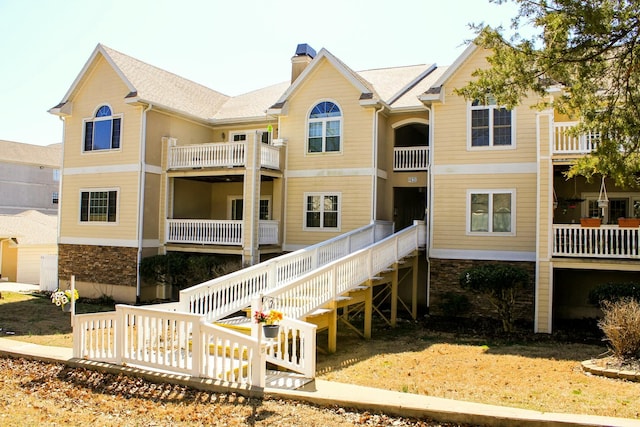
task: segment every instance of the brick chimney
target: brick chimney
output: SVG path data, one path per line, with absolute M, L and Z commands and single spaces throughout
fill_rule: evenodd
M 306 43 L 302 44 L 298 44 L 296 50 L 295 55 L 291 58 L 292 65 L 291 80 L 292 84 L 304 70 L 316 55 L 316 51 Z

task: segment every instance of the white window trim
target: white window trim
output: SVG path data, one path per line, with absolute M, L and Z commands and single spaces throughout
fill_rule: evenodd
M 262 128 L 264 129 L 254 129 L 243 131 L 230 131 L 229 133 L 228 142 L 237 142 L 232 140 L 235 135 L 246 135 L 246 142 L 247 141 L 254 135 L 258 133 L 268 133 L 268 129 L 266 128 Z M 270 139 L 269 137 L 269 145 L 272 145 L 273 137 L 273 131 Z M 245 141 L 241 141 L 241 142 L 245 142 Z M 260 142 L 262 141 L 257 141 Z
M 510 189 L 468 189 L 466 197 L 466 212 L 465 216 L 466 224 L 465 226 L 466 230 L 466 235 L 473 236 L 516 236 L 516 189 L 512 188 Z M 511 193 L 511 232 L 503 232 L 489 231 L 485 232 L 471 231 L 471 194 L 488 194 L 492 195 L 498 193 Z M 489 223 L 491 226 L 493 221 L 492 214 L 492 196 L 489 199 L 489 209 L 490 213 L 489 218 Z
M 104 188 L 83 188 L 79 189 L 78 196 L 78 210 L 77 208 L 78 216 L 78 224 L 84 226 L 115 226 L 119 224 L 120 207 L 121 199 L 121 192 L 119 187 L 106 187 Z M 100 221 L 81 221 L 81 214 L 82 192 L 104 192 L 116 191 L 117 202 L 116 203 L 116 222 Z
M 305 156 L 332 155 L 342 155 L 344 148 L 344 129 L 343 131 L 345 117 L 344 110 L 338 102 L 332 99 L 325 98 L 314 101 L 308 110 L 305 117 L 305 121 L 304 147 L 303 146 Z M 341 113 L 340 118 L 340 150 L 328 152 L 324 150 L 326 147 L 326 136 L 325 134 L 326 126 L 323 125 L 323 151 L 318 152 L 309 152 L 309 122 L 317 122 L 336 121 L 329 117 L 318 119 L 310 119 L 310 114 L 317 105 L 323 102 L 330 102 L 334 104 L 339 108 Z
M 341 231 L 341 218 L 342 196 L 342 192 L 305 192 L 303 195 L 303 214 L 302 222 L 304 231 L 332 232 L 337 232 Z M 306 222 L 307 218 L 307 200 L 308 196 L 318 196 L 322 197 L 327 196 L 337 196 L 338 200 L 337 213 L 337 227 L 326 227 L 323 225 L 319 227 L 308 227 Z M 323 210 L 321 210 L 321 223 L 322 221 L 322 216 Z
M 489 116 L 490 145 L 486 146 L 472 146 L 472 111 L 486 108 L 494 110 L 501 108 L 505 106 L 492 105 L 472 106 L 472 101 L 467 101 L 467 151 L 498 150 L 511 150 L 516 149 L 516 110 L 515 108 L 511 110 L 511 145 L 503 145 L 493 146 L 493 112 Z
M 227 195 L 227 218 L 232 218 L 232 207 L 233 201 L 241 199 L 244 200 L 244 197 L 240 195 Z M 261 196 L 260 201 L 266 200 L 268 203 L 268 217 L 270 221 L 272 217 L 272 196 Z
M 100 103 L 95 109 L 93 113 L 92 117 L 84 118 L 82 120 L 82 127 L 80 149 L 81 155 L 89 154 L 106 153 L 120 152 L 122 150 L 123 140 L 124 118 L 124 113 L 113 114 L 114 108 L 108 103 Z M 86 123 L 90 121 L 94 122 L 102 120 L 108 120 L 107 118 L 96 118 L 95 116 L 100 108 L 106 106 L 111 110 L 112 114 L 108 119 L 111 120 L 119 118 L 120 120 L 120 143 L 119 148 L 113 148 L 98 150 L 94 150 L 86 151 L 84 150 L 86 127 Z

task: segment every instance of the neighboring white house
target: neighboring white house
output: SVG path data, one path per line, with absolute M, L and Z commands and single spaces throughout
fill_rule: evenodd
M 18 214 L 24 211 L 33 209 L 45 214 L 58 215 L 59 197 L 60 171 L 62 163 L 62 143 L 43 146 L 0 140 L 0 214 Z
M 57 216 L 44 214 L 34 210 L 30 210 L 14 215 L 0 215 L 0 278 L 16 282 L 34 284 L 39 284 L 41 260 L 43 255 L 57 255 Z

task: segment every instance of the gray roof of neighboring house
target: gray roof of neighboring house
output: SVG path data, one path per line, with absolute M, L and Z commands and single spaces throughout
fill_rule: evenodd
M 0 239 L 12 238 L 16 240 L 19 245 L 53 245 L 57 244 L 57 216 L 47 215 L 33 210 L 29 210 L 13 215 L 0 215 Z
M 60 143 L 44 146 L 16 142 L 3 140 L 0 140 L 0 162 L 42 166 L 54 168 L 60 168 L 62 164 L 62 144 Z
M 90 69 L 97 54 L 101 53 L 120 75 L 130 92 L 126 97 L 155 105 L 157 107 L 184 114 L 206 122 L 214 123 L 218 121 L 240 121 L 250 119 L 267 117 L 267 110 L 283 97 L 291 85 L 288 81 L 263 88 L 237 96 L 231 97 L 184 78 L 141 61 L 103 45 L 99 44 L 61 103 L 54 107 L 52 111 L 62 108 L 66 104 L 76 91 L 83 75 Z M 341 68 L 343 73 L 363 89 L 363 93 L 372 99 L 382 101 L 392 108 L 418 108 L 422 106 L 418 96 L 430 88 L 432 83 L 443 74 L 447 67 L 437 67 L 433 64 L 428 64 L 368 70 L 356 72 L 323 48 L 318 56 L 327 57 Z

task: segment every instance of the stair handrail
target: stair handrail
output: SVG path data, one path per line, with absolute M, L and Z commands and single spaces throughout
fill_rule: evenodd
M 262 299 L 269 299 L 269 308 L 282 312 L 286 316 L 297 319 L 301 319 L 341 295 L 358 286 L 409 254 L 414 251 L 419 249 L 419 225 L 415 224 L 407 228 L 367 247 L 312 271 L 294 280 L 288 284 L 264 293 Z M 252 307 L 252 312 L 260 309 L 260 304 L 254 300 Z
M 177 311 L 204 315 L 210 323 L 250 306 L 254 297 L 280 287 L 317 268 L 365 247 L 393 232 L 393 223 L 386 221 L 377 221 L 368 225 L 314 245 L 272 259 L 180 291 L 180 299 Z

